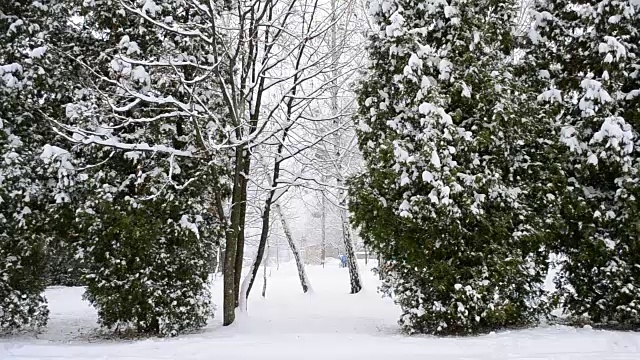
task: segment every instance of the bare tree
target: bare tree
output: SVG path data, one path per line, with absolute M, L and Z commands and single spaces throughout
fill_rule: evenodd
M 263 257 L 270 223 L 269 219 L 272 205 L 292 187 L 305 186 L 318 181 L 294 173 L 283 165 L 293 162 L 304 162 L 307 157 L 306 152 L 343 131 L 347 126 L 342 123 L 335 123 L 334 119 L 345 115 L 338 109 L 325 114 L 314 111 L 318 102 L 330 96 L 331 89 L 337 83 L 336 70 L 347 65 L 333 64 L 334 53 L 340 50 L 336 44 L 327 44 L 326 39 L 335 23 L 349 14 L 352 2 L 346 2 L 343 8 L 334 7 L 325 15 L 317 0 L 301 7 L 297 18 L 303 40 L 294 55 L 291 68 L 287 70 L 293 74 L 293 86 L 286 89 L 285 95 L 286 99 L 281 106 L 282 111 L 270 113 L 275 123 L 282 131 L 271 138 L 274 142 L 260 144 L 260 158 L 264 160 L 270 146 L 276 149 L 269 160 L 272 165 L 262 166 L 263 170 L 269 172 L 270 184 L 266 187 L 256 182 L 255 170 L 252 181 L 254 186 L 262 187 L 266 195 L 261 213 L 262 227 L 256 255 L 241 289 L 241 296 L 249 296 Z M 316 123 L 332 123 L 334 126 L 318 127 Z M 309 62 L 314 63 L 314 67 L 304 66 Z
M 359 272 L 357 261 L 354 250 L 353 245 L 350 226 L 346 206 L 346 196 L 344 190 L 340 190 L 340 205 L 344 206 L 340 211 L 343 233 L 343 238 L 345 247 L 345 251 L 348 261 L 348 265 L 350 277 L 351 293 L 357 293 L 362 289 L 362 285 Z M 332 88 L 332 95 L 331 104 L 332 114 L 336 115 L 338 112 L 338 88 L 336 83 Z M 339 58 L 340 54 L 336 51 L 333 56 L 333 78 L 337 80 L 340 70 L 338 66 Z M 344 182 L 344 176 L 342 170 L 342 166 L 341 162 L 337 162 L 336 180 L 338 186 L 342 186 Z M 336 157 L 340 158 L 340 138 L 341 134 L 336 134 L 336 139 L 334 148 Z M 337 41 L 337 27 L 335 21 L 332 30 L 332 46 L 336 47 Z M 336 8 L 336 0 L 331 0 L 332 9 Z
M 304 293 L 312 292 L 311 286 L 305 270 L 303 262 L 301 258 L 300 253 L 297 247 L 294 242 L 292 234 L 280 205 L 276 203 L 274 204 L 282 225 L 283 230 L 287 239 L 295 260 L 296 264 L 301 285 Z
M 307 178 L 280 174 L 283 162 L 297 157 L 341 129 L 339 125 L 322 133 L 310 131 L 312 127 L 300 124 L 330 120 L 330 116 L 315 116 L 310 105 L 324 94 L 331 84 L 331 48 L 322 47 L 333 24 L 331 20 L 341 19 L 347 4 L 326 12 L 317 0 L 239 0 L 227 3 L 224 8 L 210 0 L 187 0 L 174 10 L 182 16 L 167 16 L 162 7 L 133 0 L 118 0 L 116 11 L 123 10 L 153 32 L 161 33 L 189 44 L 187 50 L 166 49 L 160 56 L 140 52 L 132 36 L 122 39 L 120 48 L 104 56 L 110 60 L 113 71 L 103 72 L 94 64 L 83 64 L 93 75 L 92 99 L 77 102 L 74 115 L 108 121 L 108 125 L 94 123 L 90 126 L 78 126 L 78 122 L 54 121 L 57 131 L 73 142 L 107 147 L 122 151 L 131 151 L 166 155 L 171 163 L 167 182 L 169 186 L 187 187 L 190 179 L 178 185 L 171 174 L 183 157 L 206 165 L 223 163 L 228 157 L 232 173 L 229 182 L 231 193 L 230 200 L 219 192 L 212 210 L 226 226 L 224 261 L 224 277 L 223 324 L 233 324 L 240 291 L 240 279 L 244 257 L 246 225 L 249 221 L 248 192 L 250 185 L 259 187 L 267 197 L 261 211 L 262 225 L 257 254 L 251 268 L 247 291 L 241 295 L 247 297 L 263 256 L 268 233 L 271 204 L 277 200 L 275 193 L 291 186 L 304 186 Z M 119 138 L 114 130 L 133 124 L 154 126 L 177 121 L 188 125 L 193 142 L 185 148 L 177 148 L 170 145 L 141 143 L 129 138 Z M 252 176 L 252 166 L 258 152 L 272 153 L 271 181 L 266 187 Z M 179 97 L 168 94 L 164 83 L 168 77 L 177 84 Z M 134 110 L 142 107 L 153 108 L 156 114 L 151 118 Z

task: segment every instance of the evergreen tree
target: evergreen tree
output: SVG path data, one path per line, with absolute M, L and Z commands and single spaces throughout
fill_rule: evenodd
M 80 242 L 81 255 L 87 265 L 83 275 L 83 281 L 87 286 L 85 297 L 97 308 L 101 325 L 122 330 L 130 329 L 142 334 L 176 335 L 181 332 L 203 327 L 213 314 L 208 281 L 212 252 L 216 250 L 219 235 L 211 220 L 194 215 L 185 209 L 187 201 L 199 198 L 193 194 L 177 192 L 174 199 L 162 197 L 137 203 L 131 199 L 121 199 L 110 201 L 97 200 L 92 208 L 100 221 L 93 221 L 94 214 L 88 215 L 91 225 L 88 238 Z M 198 191 L 196 187 L 190 191 Z
M 559 211 L 564 223 L 554 237 L 554 250 L 563 255 L 559 275 L 556 280 L 564 309 L 577 321 L 609 325 L 637 327 L 640 323 L 640 229 L 639 225 L 640 165 L 639 149 L 640 107 L 640 3 L 636 0 L 562 1 L 544 0 L 535 3 L 535 25 L 529 35 L 530 41 L 527 61 L 538 69 L 530 74 L 536 78 L 544 112 L 557 121 L 564 159 L 563 168 L 566 186 L 559 194 L 560 206 Z
M 404 311 L 400 323 L 406 331 L 436 334 L 466 334 L 534 324 L 546 310 L 541 286 L 547 267 L 543 241 L 547 228 L 540 216 L 551 200 L 549 183 L 539 181 L 536 176 L 548 177 L 544 156 L 546 123 L 530 115 L 531 99 L 528 91 L 515 76 L 519 72 L 509 59 L 516 49 L 512 31 L 515 26 L 516 5 L 511 1 L 483 0 L 441 2 L 401 0 L 374 2 L 371 9 L 380 30 L 372 37 L 369 49 L 371 61 L 369 78 L 363 82 L 359 93 L 358 140 L 366 165 L 366 172 L 351 181 L 350 203 L 354 221 L 367 245 L 391 263 L 383 274 L 383 290 L 394 295 Z
M 3 300 L 0 316 L 2 328 L 10 330 L 42 325 L 47 321 L 42 292 L 46 283 L 78 284 L 80 272 L 88 287 L 86 295 L 98 308 L 103 326 L 132 325 L 140 332 L 170 334 L 203 325 L 211 312 L 207 276 L 212 256 L 221 235 L 215 201 L 226 197 L 224 165 L 225 158 L 203 157 L 183 158 L 145 151 L 129 151 L 95 143 L 102 135 L 134 144 L 151 144 L 193 153 L 202 137 L 218 140 L 211 124 L 197 135 L 187 116 L 171 116 L 147 125 L 147 119 L 172 109 L 141 102 L 115 115 L 112 108 L 136 100 L 125 91 L 127 86 L 151 98 L 160 92 L 186 103 L 189 96 L 180 85 L 181 76 L 196 76 L 197 65 L 180 74 L 168 67 L 151 75 L 141 66 L 133 65 L 120 57 L 184 60 L 190 44 L 178 34 L 159 31 L 129 15 L 118 1 L 90 2 L 67 0 L 3 3 L 0 9 L 1 41 L 9 45 L 0 50 L 2 105 L 0 112 L 0 148 L 3 156 L 0 171 L 0 202 L 11 204 L 1 209 L 0 294 Z M 191 16 L 180 11 L 180 2 L 167 1 L 166 7 L 145 5 L 145 12 L 165 19 Z M 215 108 L 218 96 L 206 85 L 199 88 L 211 109 Z M 96 130 L 89 139 L 74 131 L 76 125 Z M 104 223 L 113 224 L 114 229 L 105 229 Z M 69 146 L 69 140 L 84 146 Z M 50 130 L 54 124 L 60 136 Z M 103 81 L 114 77 L 117 82 Z
M 53 143 L 54 136 L 47 126 L 43 114 L 53 112 L 64 91 L 65 81 L 54 73 L 51 68 L 60 70 L 65 67 L 50 51 L 52 34 L 63 34 L 68 15 L 60 2 L 46 1 L 38 2 L 18 0 L 0 3 L 0 110 L 0 329 L 5 332 L 39 327 L 46 324 L 48 312 L 43 295 L 45 284 L 46 249 L 56 238 L 57 234 L 51 231 L 51 211 L 55 211 L 56 203 L 65 201 L 65 195 L 47 179 L 56 178 L 63 179 L 70 164 L 66 152 L 55 146 L 50 145 L 46 154 L 56 157 L 57 171 L 52 173 L 42 157 L 44 144 Z
M 79 76 L 74 83 L 73 99 L 66 105 L 65 120 L 55 124 L 58 129 L 80 145 L 73 155 L 81 159 L 86 169 L 82 172 L 84 181 L 75 185 L 70 195 L 77 206 L 74 212 L 80 236 L 75 237 L 74 245 L 82 265 L 82 282 L 88 286 L 85 296 L 98 310 L 101 324 L 108 328 L 129 329 L 146 334 L 172 335 L 203 326 L 213 313 L 208 280 L 210 265 L 225 227 L 217 216 L 217 202 L 227 197 L 224 150 L 212 155 L 202 152 L 201 141 L 207 139 L 218 140 L 216 123 L 194 118 L 175 104 L 191 104 L 194 95 L 205 101 L 197 105 L 215 111 L 220 97 L 211 89 L 211 84 L 201 83 L 191 93 L 182 82 L 202 74 L 198 64 L 208 58 L 194 60 L 186 55 L 193 50 L 191 42 L 179 33 L 164 30 L 148 22 L 142 22 L 130 12 L 138 5 L 132 3 L 128 10 L 118 1 L 79 3 L 76 12 L 82 19 L 75 48 L 66 51 L 65 57 L 73 57 L 81 50 Z M 167 21 L 191 16 L 175 0 L 156 5 L 147 3 L 142 10 L 149 16 Z M 173 63 L 177 67 L 144 65 L 144 63 Z M 165 104 L 157 104 L 160 98 L 167 100 Z
M 49 119 L 58 119 L 64 116 L 64 106 L 70 99 L 70 91 L 73 87 L 73 79 L 77 78 L 77 65 L 70 57 L 59 56 L 55 49 L 68 48 L 74 41 L 68 20 L 73 13 L 71 1 L 53 1 L 30 2 L 18 1 L 2 5 L 2 24 L 6 30 L 3 34 L 2 74 L 6 105 L 3 109 L 6 124 L 5 131 L 8 141 L 13 143 L 6 146 L 15 150 L 12 155 L 17 157 L 3 164 L 6 170 L 21 179 L 20 189 L 14 188 L 11 196 L 18 196 L 29 188 L 30 195 L 25 199 L 30 211 L 27 221 L 23 221 L 20 226 L 20 234 L 12 237 L 31 236 L 37 239 L 38 247 L 42 253 L 44 272 L 38 270 L 31 275 L 43 278 L 46 284 L 77 283 L 78 275 L 74 268 L 78 263 L 73 260 L 74 252 L 68 239 L 79 234 L 70 230 L 74 217 L 67 188 L 76 181 L 73 176 L 74 160 L 67 151 L 62 149 L 64 141 L 50 128 Z M 14 203 L 18 209 L 25 204 Z M 8 234 L 17 231 L 15 227 Z

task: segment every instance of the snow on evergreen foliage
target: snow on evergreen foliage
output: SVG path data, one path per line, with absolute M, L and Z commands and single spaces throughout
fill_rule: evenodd
M 167 186 L 164 176 L 149 177 L 140 182 L 140 169 L 148 167 L 157 172 L 163 172 L 152 159 L 142 154 L 134 163 L 124 154 L 115 154 L 107 165 L 94 172 L 83 188 L 95 196 L 76 211 L 77 220 L 83 236 L 76 241 L 77 257 L 82 265 L 81 280 L 87 287 L 85 296 L 98 310 L 100 324 L 108 329 L 131 330 L 140 334 L 171 336 L 187 331 L 203 327 L 213 315 L 209 281 L 210 265 L 222 235 L 222 228 L 207 207 L 210 202 L 208 186 L 215 187 L 218 180 L 215 176 L 201 175 L 186 188 L 179 190 Z M 193 174 L 194 168 L 183 164 L 182 175 Z M 182 181 L 181 177 L 175 177 L 174 181 Z M 115 184 L 125 185 L 118 188 Z
M 56 124 L 58 130 L 80 145 L 74 156 L 81 157 L 85 165 L 83 181 L 71 186 L 70 197 L 83 202 L 75 210 L 75 222 L 81 235 L 74 240 L 77 257 L 83 265 L 81 282 L 87 286 L 85 297 L 98 309 L 100 323 L 106 328 L 169 336 L 204 326 L 213 313 L 208 280 L 209 266 L 225 230 L 217 215 L 216 196 L 226 198 L 225 151 L 207 155 L 200 146 L 203 139 L 219 140 L 218 123 L 211 117 L 194 115 L 188 111 L 216 111 L 220 98 L 212 89 L 212 84 L 201 83 L 187 90 L 182 82 L 201 75 L 204 71 L 190 54 L 200 51 L 200 44 L 179 33 L 165 30 L 148 21 L 141 21 L 135 11 L 141 11 L 168 24 L 190 16 L 177 10 L 181 2 L 168 0 L 163 2 L 85 2 L 79 9 L 84 27 L 93 30 L 76 42 L 86 44 L 94 42 L 97 33 L 102 37 L 97 48 L 86 49 L 80 71 L 84 75 L 64 109 L 66 119 Z
M 89 265 L 83 275 L 83 281 L 87 286 L 86 298 L 97 308 L 101 324 L 107 328 L 132 329 L 141 334 L 154 334 L 174 336 L 183 331 L 203 327 L 214 313 L 210 297 L 208 278 L 211 252 L 217 244 L 202 239 L 190 230 L 184 228 L 174 220 L 180 215 L 180 207 L 157 200 L 136 208 L 121 207 L 109 202 L 99 205 L 95 210 L 101 221 L 94 224 L 90 230 L 91 237 L 81 243 L 85 249 L 80 255 Z
M 18 0 L 0 3 L 0 85 L 0 332 L 8 332 L 35 329 L 45 325 L 49 316 L 43 292 L 46 284 L 42 275 L 45 265 L 45 249 L 52 236 L 44 231 L 48 224 L 46 215 L 50 192 L 42 180 L 47 174 L 38 160 L 43 140 L 46 134 L 37 109 L 46 109 L 49 104 L 43 103 L 54 87 L 46 83 L 46 74 L 41 64 L 49 60 L 45 40 L 49 31 L 56 28 L 59 8 L 54 5 L 48 6 L 32 1 Z
M 466 334 L 534 324 L 547 308 L 541 285 L 547 267 L 543 241 L 545 208 L 552 199 L 547 184 L 533 177 L 548 175 L 543 162 L 545 138 L 537 138 L 547 130 L 545 122 L 531 115 L 532 99 L 515 74 L 520 72 L 510 61 L 515 42 L 511 34 L 514 27 L 516 8 L 513 1 L 396 1 L 384 0 L 371 2 L 370 12 L 380 27 L 370 43 L 371 75 L 363 83 L 359 94 L 358 139 L 367 167 L 365 174 L 352 180 L 350 198 L 355 224 L 361 228 L 361 235 L 372 249 L 390 262 L 383 273 L 385 291 L 393 296 L 405 312 L 399 322 L 406 331 L 436 334 Z
M 640 212 L 640 138 L 638 132 L 640 125 L 640 1 L 634 0 L 566 1 L 542 0 L 537 2 L 533 14 L 535 23 L 529 35 L 531 50 L 527 61 L 545 75 L 538 87 L 542 103 L 551 117 L 556 118 L 561 131 L 559 140 L 563 145 L 566 188 L 560 195 L 560 211 L 563 221 L 554 249 L 565 256 L 557 281 L 565 310 L 577 320 L 613 326 L 636 327 L 640 325 Z
M 176 15 L 182 1 L 129 2 L 127 11 L 122 2 L 26 1 L 2 2 L 0 9 L 0 145 L 0 323 L 2 330 L 12 331 L 45 325 L 47 312 L 42 292 L 46 283 L 87 285 L 86 297 L 98 308 L 101 322 L 105 327 L 128 327 L 147 334 L 171 335 L 202 326 L 213 313 L 207 280 L 210 262 L 225 231 L 216 214 L 215 198 L 226 199 L 226 153 L 204 154 L 199 145 L 203 139 L 219 141 L 218 127 L 225 126 L 208 115 L 194 120 L 188 110 L 215 112 L 220 102 L 214 84 L 198 84 L 192 93 L 180 83 L 212 68 L 196 65 L 210 60 L 204 51 L 196 61 L 190 54 L 203 49 L 182 34 L 159 30 L 152 23 L 141 21 L 134 12 L 137 7 L 169 24 L 173 21 L 189 21 L 189 14 Z M 156 68 L 140 61 L 168 64 Z M 191 102 L 197 96 L 197 105 Z

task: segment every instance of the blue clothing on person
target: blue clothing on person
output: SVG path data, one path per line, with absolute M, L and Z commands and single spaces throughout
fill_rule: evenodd
M 340 255 L 341 267 L 346 267 L 347 265 L 347 257 L 344 255 Z

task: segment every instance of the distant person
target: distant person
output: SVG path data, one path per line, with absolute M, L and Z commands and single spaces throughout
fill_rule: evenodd
M 345 255 L 341 254 L 340 256 L 339 254 L 340 262 L 340 267 L 347 267 L 347 257 Z

